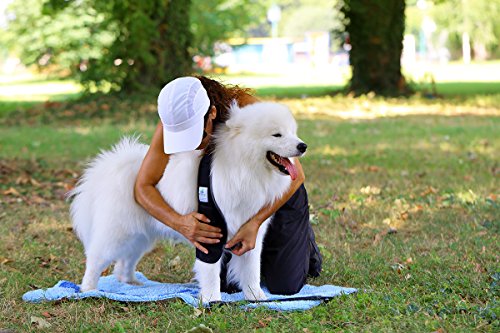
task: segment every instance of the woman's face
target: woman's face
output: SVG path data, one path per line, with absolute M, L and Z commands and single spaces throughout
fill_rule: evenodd
M 207 119 L 207 121 L 205 125 L 203 136 L 203 138 L 200 144 L 196 149 L 196 150 L 200 150 L 205 149 L 208 145 L 210 141 L 212 135 L 213 129 L 213 120 L 215 119 L 217 111 L 215 107 L 213 105 L 209 111 L 210 113 Z

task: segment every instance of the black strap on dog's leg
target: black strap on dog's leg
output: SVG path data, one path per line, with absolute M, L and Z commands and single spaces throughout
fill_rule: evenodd
M 211 179 L 210 175 L 211 171 L 211 166 L 212 154 L 205 154 L 200 163 L 198 178 L 198 212 L 204 215 L 210 219 L 210 225 L 221 229 L 223 236 L 218 244 L 210 244 L 202 243 L 200 244 L 208 250 L 208 255 L 197 249 L 196 250 L 196 258 L 207 263 L 216 263 L 221 257 L 224 250 L 224 246 L 227 241 L 227 228 L 225 220 L 216 203 L 211 188 Z

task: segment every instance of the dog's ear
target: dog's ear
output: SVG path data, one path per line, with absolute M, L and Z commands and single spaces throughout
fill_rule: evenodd
M 239 114 L 241 113 L 241 109 L 238 104 L 236 100 L 233 100 L 228 111 L 229 111 L 230 116 L 228 120 L 226 121 L 226 125 L 229 129 L 237 131 L 243 126 L 239 120 Z

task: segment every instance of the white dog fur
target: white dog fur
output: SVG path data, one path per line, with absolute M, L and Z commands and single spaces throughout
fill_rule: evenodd
M 95 289 L 100 275 L 110 264 L 115 263 L 114 274 L 119 281 L 136 284 L 135 273 L 136 265 L 145 253 L 151 250 L 158 239 L 185 239 L 180 234 L 153 218 L 135 201 L 133 191 L 135 179 L 148 147 L 133 138 L 124 138 L 109 151 L 104 151 L 91 162 L 76 187 L 70 194 L 74 199 L 71 205 L 71 213 L 74 229 L 84 246 L 87 260 L 85 273 L 81 285 L 81 291 Z M 256 103 L 240 108 L 234 102 L 230 109 L 230 119 L 224 124 L 220 124 L 214 134 L 215 148 L 212 166 L 212 189 L 216 201 L 226 219 L 228 230 L 228 240 L 234 236 L 241 226 L 257 213 L 262 207 L 280 198 L 289 187 L 291 182 L 290 177 L 279 171 L 266 157 L 267 152 L 271 151 L 283 157 L 291 158 L 302 155 L 297 146 L 302 142 L 296 135 L 296 122 L 286 106 L 275 103 Z M 202 151 L 172 154 L 163 176 L 157 186 L 166 202 L 180 214 L 186 214 L 197 210 L 197 174 Z M 233 256 L 228 265 L 228 280 L 238 283 L 247 300 L 262 300 L 266 298 L 260 286 L 260 259 L 263 239 L 269 222 L 268 219 L 259 229 L 255 249 L 240 256 Z M 195 276 L 200 285 L 200 299 L 205 302 L 221 300 L 220 279 L 221 259 L 213 265 L 196 260 L 194 266 Z

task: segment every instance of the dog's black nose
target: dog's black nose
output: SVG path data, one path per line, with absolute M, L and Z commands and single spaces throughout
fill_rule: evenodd
M 297 150 L 302 153 L 304 153 L 307 149 L 307 144 L 306 144 L 302 142 L 301 144 L 300 142 L 297 146 Z

